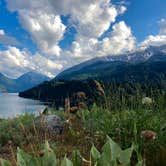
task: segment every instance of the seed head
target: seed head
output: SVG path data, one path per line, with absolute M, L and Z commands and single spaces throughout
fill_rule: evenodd
M 156 133 L 150 130 L 145 130 L 141 132 L 141 137 L 145 139 L 146 140 L 150 140 L 148 141 L 152 140 L 155 140 L 156 138 Z

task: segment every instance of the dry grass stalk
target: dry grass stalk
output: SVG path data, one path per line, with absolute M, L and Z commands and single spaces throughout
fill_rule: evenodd
M 11 144 L 10 143 L 9 147 L 11 154 L 11 161 L 13 161 L 15 166 L 17 166 L 17 162 L 13 148 Z
M 94 80 L 94 82 L 96 85 L 97 89 L 101 94 L 105 95 L 105 93 L 104 89 L 100 83 L 96 80 Z
M 70 99 L 69 98 L 65 98 L 65 112 L 70 112 L 70 106 L 71 108 L 70 103 Z

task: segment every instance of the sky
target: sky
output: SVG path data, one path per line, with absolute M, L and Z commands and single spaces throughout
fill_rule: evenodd
M 0 0 L 0 73 L 12 78 L 16 78 L 29 71 L 34 71 L 42 73 L 50 77 L 54 77 L 60 72 L 67 68 L 93 58 L 110 55 L 117 55 L 122 54 L 127 51 L 131 51 L 140 49 L 144 49 L 152 45 L 156 46 L 166 44 L 166 0 L 84 0 L 5 0 Z

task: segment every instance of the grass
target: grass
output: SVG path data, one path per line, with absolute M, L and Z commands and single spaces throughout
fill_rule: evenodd
M 65 155 L 71 159 L 74 150 L 75 152 L 77 149 L 86 160 L 90 160 L 90 153 L 93 143 L 100 153 L 104 144 L 107 139 L 106 137 L 108 136 L 114 140 L 124 149 L 131 147 L 133 142 L 138 146 L 138 150 L 141 155 L 146 158 L 146 164 L 149 166 L 166 166 L 165 156 L 166 158 L 166 110 L 162 107 L 151 107 L 147 106 L 139 107 L 139 109 L 130 109 L 124 108 L 121 111 L 117 110 L 111 110 L 107 108 L 104 108 L 94 105 L 90 108 L 85 110 L 81 110 L 75 114 L 71 114 L 61 111 L 57 111 L 52 109 L 48 113 L 53 113 L 59 116 L 65 120 L 69 120 L 69 123 L 65 127 L 64 132 L 60 135 L 54 135 L 47 133 L 39 128 L 34 124 L 34 116 L 26 114 L 12 119 L 0 120 L 0 142 L 1 146 L 0 151 L 0 157 L 10 160 L 14 163 L 14 158 L 12 154 L 16 152 L 17 147 L 19 147 L 29 154 L 39 156 L 46 140 L 48 140 L 51 147 L 55 153 L 58 159 L 63 159 Z M 141 138 L 141 131 L 145 130 L 151 130 L 155 132 L 157 136 L 155 140 L 147 141 Z M 135 156 L 133 156 L 134 161 Z

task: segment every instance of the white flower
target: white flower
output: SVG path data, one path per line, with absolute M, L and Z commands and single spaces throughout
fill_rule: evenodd
M 152 99 L 149 97 L 144 97 L 142 100 L 142 104 L 144 104 L 149 105 L 153 103 Z

